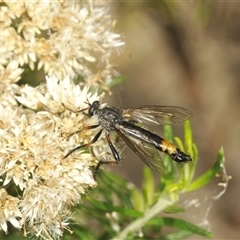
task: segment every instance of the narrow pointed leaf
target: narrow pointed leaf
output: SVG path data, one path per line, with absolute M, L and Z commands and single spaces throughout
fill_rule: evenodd
M 190 186 L 186 188 L 186 191 L 192 191 L 202 187 L 207 184 L 213 179 L 215 178 L 217 173 L 221 170 L 221 166 L 223 163 L 224 159 L 224 155 L 222 150 L 219 150 L 217 156 L 216 162 L 214 163 L 213 167 L 208 170 L 198 178 L 189 185 Z

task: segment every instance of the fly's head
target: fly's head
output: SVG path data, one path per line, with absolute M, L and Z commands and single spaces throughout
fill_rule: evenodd
M 90 117 L 92 117 L 94 115 L 98 114 L 100 105 L 99 101 L 94 101 L 94 102 L 90 104 L 89 102 L 89 106 L 90 106 L 88 110 L 88 114 L 86 114 Z

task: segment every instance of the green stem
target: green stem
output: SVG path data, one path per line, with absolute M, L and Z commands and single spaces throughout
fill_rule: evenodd
M 138 231 L 144 226 L 146 222 L 155 216 L 160 212 L 164 210 L 167 207 L 174 204 L 174 203 L 178 201 L 178 194 L 172 192 L 172 193 L 165 191 L 160 197 L 158 201 L 150 208 L 146 210 L 143 216 L 143 217 L 137 219 L 130 224 L 126 227 L 115 237 L 111 240 L 123 239 L 126 239 L 129 233 L 131 232 Z

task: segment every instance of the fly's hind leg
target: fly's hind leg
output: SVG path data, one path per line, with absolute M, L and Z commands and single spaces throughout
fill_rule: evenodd
M 96 182 L 98 172 L 101 165 L 106 164 L 115 164 L 118 162 L 114 161 L 100 160 L 95 168 L 94 167 L 93 173 L 93 177 Z

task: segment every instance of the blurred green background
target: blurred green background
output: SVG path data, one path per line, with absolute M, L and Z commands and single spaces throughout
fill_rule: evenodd
M 227 172 L 232 178 L 225 194 L 219 200 L 214 202 L 209 214 L 205 219 L 209 222 L 208 226 L 214 235 L 216 239 L 237 239 L 240 235 L 240 186 L 239 164 L 240 146 L 240 56 L 240 2 L 210 2 L 140 1 L 130 2 L 111 2 L 112 14 L 117 20 L 117 30 L 124 34 L 126 44 L 118 61 L 118 72 L 128 78 L 122 85 L 113 90 L 113 96 L 108 96 L 103 99 L 111 105 L 124 107 L 148 104 L 165 105 L 176 105 L 186 107 L 194 113 L 191 123 L 193 128 L 194 140 L 199 150 L 198 174 L 202 173 L 214 163 L 218 149 L 223 146 L 225 152 Z M 130 151 L 125 151 L 122 165 L 118 167 L 111 167 L 111 171 L 115 171 L 138 185 L 141 180 L 143 163 Z M 216 182 L 200 193 L 202 201 L 206 198 L 210 198 L 218 187 Z M 193 210 L 191 214 L 195 216 L 207 213 L 207 208 L 204 204 L 202 208 Z M 181 136 L 182 126 L 174 125 L 174 131 L 176 135 Z M 161 134 L 161 130 L 157 129 L 157 133 Z M 197 218 L 195 223 L 199 223 Z

